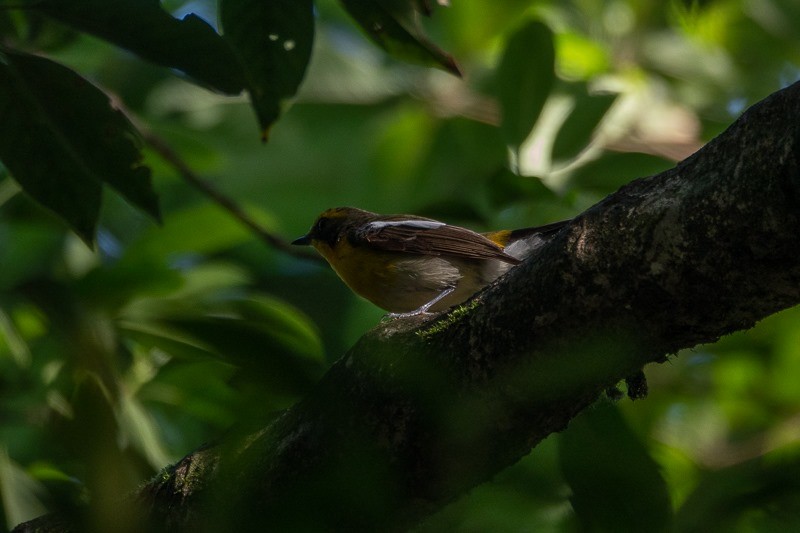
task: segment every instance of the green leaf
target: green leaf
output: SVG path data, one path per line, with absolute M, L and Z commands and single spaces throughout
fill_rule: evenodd
M 112 108 L 106 95 L 70 69 L 43 58 L 9 51 L 0 52 L 0 117 L 0 159 L 23 189 L 38 202 L 57 213 L 87 242 L 92 242 L 101 203 L 102 182 L 112 186 L 128 201 L 158 220 L 160 216 L 156 194 L 152 189 L 149 169 L 141 164 L 140 142 L 135 129 L 123 114 Z
M 195 345 L 204 347 L 212 354 L 221 360 L 235 365 L 245 370 L 243 376 L 248 380 L 262 383 L 283 393 L 301 394 L 320 377 L 323 369 L 323 354 L 321 342 L 315 330 L 306 317 L 288 305 L 276 299 L 262 296 L 243 300 L 230 301 L 221 306 L 190 310 L 164 318 L 160 321 L 174 332 L 172 338 L 177 339 L 176 333 L 180 332 L 195 340 Z
M 417 0 L 339 0 L 343 7 L 363 29 L 373 42 L 392 55 L 403 60 L 429 66 L 437 66 L 457 76 L 461 77 L 461 72 L 453 57 L 431 42 L 424 34 L 418 18 L 418 12 L 429 12 L 428 3 Z
M 90 271 L 75 284 L 75 289 L 85 301 L 111 309 L 115 310 L 134 298 L 152 295 L 163 295 L 175 290 L 181 286 L 182 281 L 180 273 L 163 262 L 142 260 L 137 262 L 119 261 L 111 265 L 98 267 Z
M 574 106 L 569 115 L 560 128 L 554 140 L 552 151 L 552 161 L 565 161 L 573 158 L 587 147 L 597 127 L 612 105 L 617 100 L 617 95 L 609 93 L 590 95 L 585 83 L 579 83 L 575 89 L 574 94 Z
M 539 116 L 550 93 L 555 80 L 554 66 L 555 62 L 555 54 L 552 31 L 540 21 L 530 21 L 511 36 L 507 44 L 496 73 L 497 93 L 501 109 L 501 129 L 509 145 L 516 151 L 530 133 Z
M 2 510 L 5 515 L 6 523 L 9 527 L 22 522 L 36 518 L 46 511 L 46 506 L 42 503 L 42 499 L 46 494 L 43 486 L 29 475 L 17 464 L 11 460 L 5 447 L 0 447 L 0 496 L 2 496 L 3 509 Z
M 778 449 L 765 455 L 708 473 L 689 496 L 676 514 L 675 531 L 690 532 L 720 531 L 798 531 L 800 527 L 800 517 L 798 510 L 800 503 L 800 457 L 797 445 L 793 444 Z
M 0 223 L 0 263 L 2 267 L 0 271 L 0 292 L 10 289 L 28 279 L 41 275 L 47 271 L 49 265 L 63 250 L 63 232 L 53 231 L 53 225 L 41 224 L 23 221 L 10 221 Z
M 137 398 L 129 394 L 123 394 L 119 399 L 117 416 L 120 432 L 123 437 L 132 447 L 140 452 L 155 470 L 174 461 L 179 457 L 171 457 L 162 438 L 156 421 Z
M 162 9 L 158 0 L 22 0 L 30 7 L 82 31 L 95 35 L 130 51 L 151 62 L 180 70 L 192 78 L 215 89 L 228 94 L 238 94 L 244 87 L 244 77 L 240 67 L 227 43 L 219 36 L 209 24 L 194 14 L 190 14 L 179 21 Z
M 0 34 L 4 37 L 6 46 L 29 50 L 36 50 L 40 52 L 55 50 L 71 44 L 79 37 L 79 33 L 74 29 L 32 10 L 18 10 L 12 9 L 19 6 L 23 3 L 10 0 L 0 0 Z
M 153 227 L 127 248 L 121 261 L 129 268 L 149 261 L 156 263 L 184 254 L 210 254 L 228 249 L 253 239 L 252 233 L 226 211 L 215 204 L 203 204 L 178 211 L 172 211 L 166 220 L 164 227 L 158 228 Z M 247 211 L 252 216 L 264 218 L 262 213 Z
M 221 0 L 220 13 L 226 41 L 232 46 L 238 56 L 246 74 L 247 87 L 261 127 L 263 140 L 267 139 L 269 127 L 279 118 L 285 100 L 293 96 L 302 81 L 310 58 L 314 36 L 313 3 L 309 0 Z
M 160 322 L 124 319 L 117 322 L 117 325 L 124 334 L 125 338 L 131 340 L 148 349 L 156 348 L 161 352 L 165 353 L 176 359 L 183 361 L 212 361 L 219 362 L 220 358 L 211 348 L 192 336 L 176 328 Z
M 645 446 L 630 429 L 616 407 L 609 403 L 600 403 L 572 421 L 567 431 L 561 434 L 559 442 L 560 460 L 563 473 L 572 491 L 571 503 L 585 531 L 597 531 L 636 532 L 643 531 L 655 532 L 666 530 L 671 523 L 672 513 L 667 486 L 655 462 L 649 455 Z
M 541 199 L 554 204 L 558 198 L 554 192 L 543 184 L 542 180 L 536 177 L 520 176 L 504 168 L 499 170 L 487 183 L 487 196 L 494 207 L 501 209 L 511 204 L 526 200 Z
M 800 478 L 800 451 L 796 442 L 752 459 L 706 473 L 701 481 L 678 510 L 675 517 L 675 531 L 799 531 L 800 525 Z

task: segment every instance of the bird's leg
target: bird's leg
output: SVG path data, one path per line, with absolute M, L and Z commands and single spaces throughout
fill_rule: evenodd
M 440 293 L 434 298 L 417 309 L 413 311 L 402 313 L 389 313 L 386 317 L 393 318 L 401 318 L 414 316 L 427 313 L 427 310 L 434 305 L 450 294 L 455 290 L 455 287 L 449 287 Z

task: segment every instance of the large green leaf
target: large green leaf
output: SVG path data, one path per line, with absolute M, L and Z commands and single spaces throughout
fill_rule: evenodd
M 87 242 L 92 242 L 101 203 L 102 183 L 110 184 L 127 200 L 156 219 L 160 217 L 157 198 L 152 189 L 149 169 L 141 163 L 140 143 L 135 129 L 123 114 L 112 108 L 106 95 L 70 69 L 41 57 L 7 51 L 0 53 L 0 159 L 23 189 L 38 202 L 57 213 Z
M 228 45 L 209 24 L 194 14 L 190 14 L 179 21 L 162 9 L 158 0 L 23 0 L 23 4 L 80 30 L 97 36 L 128 50 L 153 63 L 177 69 L 200 82 L 228 94 L 237 94 L 244 88 L 244 78 L 241 69 Z
M 649 532 L 665 531 L 672 521 L 672 510 L 666 484 L 655 462 L 649 455 L 645 447 L 631 430 L 615 406 L 607 403 L 598 405 L 576 418 L 560 437 L 560 460 L 564 476 L 571 488 L 573 508 L 586 531 Z
M 555 56 L 552 31 L 540 21 L 529 21 L 511 36 L 507 44 L 496 73 L 497 93 L 501 109 L 501 128 L 508 144 L 516 151 L 528 136 L 537 120 L 552 89 L 555 78 L 554 68 Z
M 262 137 L 266 140 L 269 128 L 279 117 L 285 100 L 294 95 L 303 78 L 310 58 L 314 36 L 313 3 L 309 0 L 221 0 L 220 12 L 226 40 L 230 43 L 243 65 L 247 81 L 247 87 L 262 130 Z
M 16 285 L 30 278 L 41 275 L 47 271 L 49 265 L 63 249 L 63 232 L 53 231 L 53 225 L 41 224 L 23 221 L 9 221 L 0 223 L 0 263 L 2 267 L 0 271 L 0 292 L 10 289 Z
M 541 199 L 554 204 L 558 202 L 558 197 L 553 191 L 543 184 L 541 179 L 534 177 L 520 176 L 503 167 L 497 171 L 487 183 L 487 196 L 494 207 L 500 209 L 517 202 Z
M 431 42 L 424 34 L 418 19 L 418 12 L 429 12 L 428 3 L 417 0 L 340 0 L 341 4 L 374 42 L 389 53 L 401 59 L 425 65 L 440 67 L 460 77 L 461 72 L 453 57 Z
M 209 303 L 189 298 L 183 302 L 186 306 L 182 308 L 174 302 L 164 309 L 164 315 L 159 318 L 157 309 L 148 323 L 129 321 L 124 324 L 125 329 L 146 345 L 157 346 L 171 354 L 197 360 L 210 356 L 244 369 L 240 376 L 245 380 L 262 384 L 276 392 L 292 395 L 301 394 L 320 377 L 323 369 L 323 354 L 321 342 L 314 328 L 306 317 L 290 306 L 276 299 L 264 296 L 253 296 L 248 298 Z
M 181 210 L 173 210 L 167 217 L 163 227 L 152 227 L 126 249 L 121 261 L 125 268 L 136 268 L 147 262 L 159 263 L 188 254 L 213 254 L 236 246 L 253 239 L 252 233 L 222 208 L 215 204 L 202 204 Z M 267 227 L 271 227 L 271 221 L 265 221 L 268 217 L 258 210 L 247 210 L 248 214 Z
M 552 160 L 557 161 L 566 161 L 572 159 L 588 146 L 597 127 L 617 98 L 616 94 L 610 93 L 590 94 L 585 83 L 579 83 L 571 87 L 574 106 L 559 130 L 554 140 L 552 150 Z

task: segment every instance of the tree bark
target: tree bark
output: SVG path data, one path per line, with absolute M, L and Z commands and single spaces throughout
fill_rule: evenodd
M 710 342 L 800 301 L 800 233 L 797 222 L 800 191 L 800 84 L 794 84 L 751 108 L 724 133 L 670 171 L 632 182 L 573 220 L 534 256 L 461 307 L 441 316 L 386 321 L 367 334 L 331 368 L 311 394 L 263 429 L 248 435 L 231 436 L 223 443 L 191 454 L 140 489 L 136 499 L 150 527 L 172 531 L 355 530 L 404 530 L 520 459 L 549 434 L 562 430 L 575 415 L 598 399 L 605 389 L 684 348 Z M 44 523 L 38 519 L 17 528 L 26 532 Z

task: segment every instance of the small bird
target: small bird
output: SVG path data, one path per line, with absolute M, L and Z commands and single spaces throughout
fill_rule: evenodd
M 326 210 L 318 217 L 307 234 L 293 241 L 292 245 L 311 245 L 324 257 L 342 280 L 356 293 L 389 312 L 391 316 L 407 316 L 443 310 L 463 302 L 479 290 L 519 263 L 552 234 L 564 227 L 568 220 L 537 227 L 481 233 L 427 218 L 410 215 L 382 215 L 350 207 L 339 207 Z

